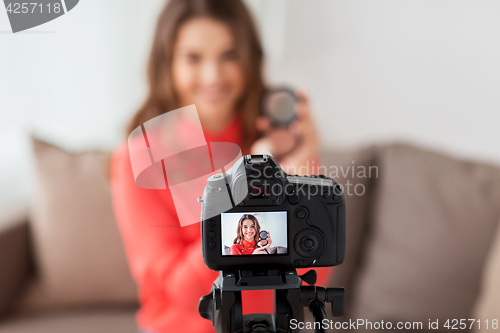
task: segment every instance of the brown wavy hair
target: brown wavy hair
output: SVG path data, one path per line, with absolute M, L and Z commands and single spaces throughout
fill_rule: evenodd
M 258 137 L 255 121 L 259 111 L 259 100 L 264 87 L 264 83 L 262 71 L 263 61 L 263 50 L 251 15 L 241 0 L 170 0 L 163 9 L 158 19 L 147 67 L 147 74 L 149 89 L 148 96 L 143 104 L 132 118 L 127 128 L 127 135 L 145 122 L 161 114 L 181 107 L 173 85 L 172 70 L 173 51 L 178 31 L 182 24 L 191 19 L 204 17 L 215 19 L 227 25 L 233 33 L 239 60 L 246 79 L 246 86 L 245 93 L 236 106 L 236 112 L 240 113 L 243 125 L 243 150 L 247 150 Z
M 260 225 L 257 218 L 254 215 L 250 214 L 244 214 L 240 219 L 238 223 L 237 230 L 237 236 L 234 240 L 233 243 L 235 244 L 239 243 L 243 238 L 244 240 L 243 229 L 243 222 L 246 220 L 251 220 L 255 225 L 256 233 L 254 237 L 259 237 L 260 233 Z

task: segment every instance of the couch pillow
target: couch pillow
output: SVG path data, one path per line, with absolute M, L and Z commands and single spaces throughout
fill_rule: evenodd
M 476 303 L 473 318 L 480 319 L 481 321 L 481 326 L 475 323 L 473 332 L 497 332 L 500 328 L 500 222 L 499 220 L 495 237 L 488 255 L 483 272 L 480 296 Z M 495 318 L 499 324 L 496 330 L 492 328 L 491 323 Z M 486 327 L 486 320 L 488 320 L 488 330 Z
M 333 275 L 329 282 L 329 286 L 338 287 L 344 287 L 346 291 L 345 309 L 346 313 L 350 311 L 352 300 L 357 292 L 351 287 L 355 278 L 355 274 L 362 259 L 361 255 L 365 242 L 366 229 L 369 224 L 373 188 L 378 176 L 378 167 L 375 159 L 377 147 L 371 146 L 360 149 L 340 151 L 336 150 L 324 150 L 321 155 L 321 165 L 323 169 L 317 173 L 322 173 L 334 179 L 343 187 L 346 206 L 346 254 L 344 262 L 340 265 L 335 267 Z
M 25 307 L 78 305 L 87 304 L 125 303 L 136 302 L 136 288 L 129 271 L 119 233 L 113 215 L 107 173 L 107 166 L 111 154 L 102 152 L 86 152 L 74 154 L 42 141 L 33 139 L 37 173 L 37 191 L 31 218 L 36 265 L 38 277 L 29 290 L 23 302 Z
M 28 243 L 29 235 L 27 222 L 25 221 L 14 223 L 9 223 L 9 227 L 3 226 L 0 227 L 0 311 L 0 317 L 8 313 L 13 307 L 15 301 L 21 293 L 22 288 L 29 275 L 30 263 L 29 248 Z
M 410 146 L 398 144 L 383 149 L 379 158 L 380 176 L 374 208 L 374 222 L 364 254 L 365 258 L 356 287 L 357 291 L 352 318 L 362 318 L 372 321 L 421 321 L 426 325 L 429 320 L 439 319 L 441 326 L 448 319 L 471 319 L 473 305 L 478 293 L 484 261 L 492 241 L 500 214 L 500 168 L 479 163 L 464 161 Z

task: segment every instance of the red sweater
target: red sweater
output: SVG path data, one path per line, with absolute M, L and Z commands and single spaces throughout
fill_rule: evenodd
M 214 332 L 211 322 L 201 317 L 198 312 L 198 303 L 201 296 L 208 294 L 218 273 L 207 268 L 202 259 L 200 228 L 199 223 L 183 227 L 180 226 L 169 189 L 163 190 L 153 190 L 141 188 L 135 184 L 126 142 L 114 153 L 111 166 L 111 187 L 115 214 L 124 245 L 131 273 L 138 286 L 138 293 L 140 305 L 136 318 L 139 327 L 144 330 L 160 333 L 175 332 Z M 272 313 L 272 293 L 267 291 L 259 291 L 243 292 L 243 313 Z M 207 142 L 232 142 L 241 145 L 241 122 L 236 118 L 217 134 L 204 131 Z M 319 285 L 325 284 L 330 268 L 317 269 Z M 263 306 L 262 298 L 269 301 Z
M 232 245 L 230 251 L 231 255 L 249 255 L 253 254 L 253 252 L 257 247 L 257 243 L 255 239 L 252 243 L 247 242 L 244 238 L 241 241 L 236 244 Z

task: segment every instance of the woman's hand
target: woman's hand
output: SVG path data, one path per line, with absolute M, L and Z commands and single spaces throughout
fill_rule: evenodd
M 270 252 L 270 247 L 272 243 L 272 241 L 269 231 L 268 234 L 267 242 L 266 246 L 262 246 L 260 242 L 258 244 L 259 248 L 255 249 L 253 253 L 251 254 L 269 254 Z
M 267 241 L 268 241 L 267 245 L 263 248 L 266 248 L 268 251 L 269 252 L 270 247 L 272 243 L 272 240 L 271 235 L 269 231 L 267 231 L 268 235 Z
M 275 129 L 271 127 L 269 119 L 265 117 L 261 116 L 257 119 L 256 125 L 259 131 L 263 132 L 265 136 L 254 143 L 251 148 L 251 154 L 259 154 L 268 153 L 272 155 L 277 159 L 284 171 L 290 174 L 295 174 L 302 175 L 311 174 L 312 160 L 316 160 L 319 155 L 319 138 L 312 118 L 310 114 L 307 95 L 304 92 L 298 91 L 296 93 L 299 98 L 296 108 L 298 119 L 293 122 L 287 129 L 283 128 Z
M 255 255 L 258 254 L 267 254 L 264 249 L 265 248 L 261 247 L 256 249 L 255 249 L 253 253 L 251 253 Z

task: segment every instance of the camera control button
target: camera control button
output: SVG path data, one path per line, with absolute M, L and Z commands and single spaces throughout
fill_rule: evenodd
M 217 246 L 218 245 L 214 242 L 209 242 L 208 245 L 210 249 L 215 249 Z
M 296 194 L 294 193 L 288 196 L 289 203 L 290 202 L 292 204 L 297 204 L 299 201 L 299 196 Z
M 295 260 L 294 265 L 296 267 L 308 267 L 309 265 L 308 266 L 308 261 L 306 260 Z
M 298 219 L 303 219 L 307 217 L 308 213 L 306 209 L 301 207 L 302 208 L 297 208 L 294 212 L 294 216 Z
M 308 238 L 309 239 L 304 240 L 304 245 L 307 249 L 311 249 L 314 245 L 314 241 Z
M 301 256 L 307 258 L 312 258 L 320 256 L 324 252 L 325 246 L 325 241 L 322 234 L 318 229 L 314 228 L 309 228 L 300 231 L 294 238 L 294 247 L 297 253 Z
M 208 225 L 210 228 L 214 228 L 216 226 L 216 222 L 214 220 L 210 219 L 208 221 Z
M 215 238 L 216 234 L 214 231 L 210 231 L 208 234 L 208 237 L 211 239 Z
M 221 188 L 225 188 L 226 186 L 226 181 L 227 175 L 225 174 L 215 174 L 207 179 L 207 186 L 213 189 Z

